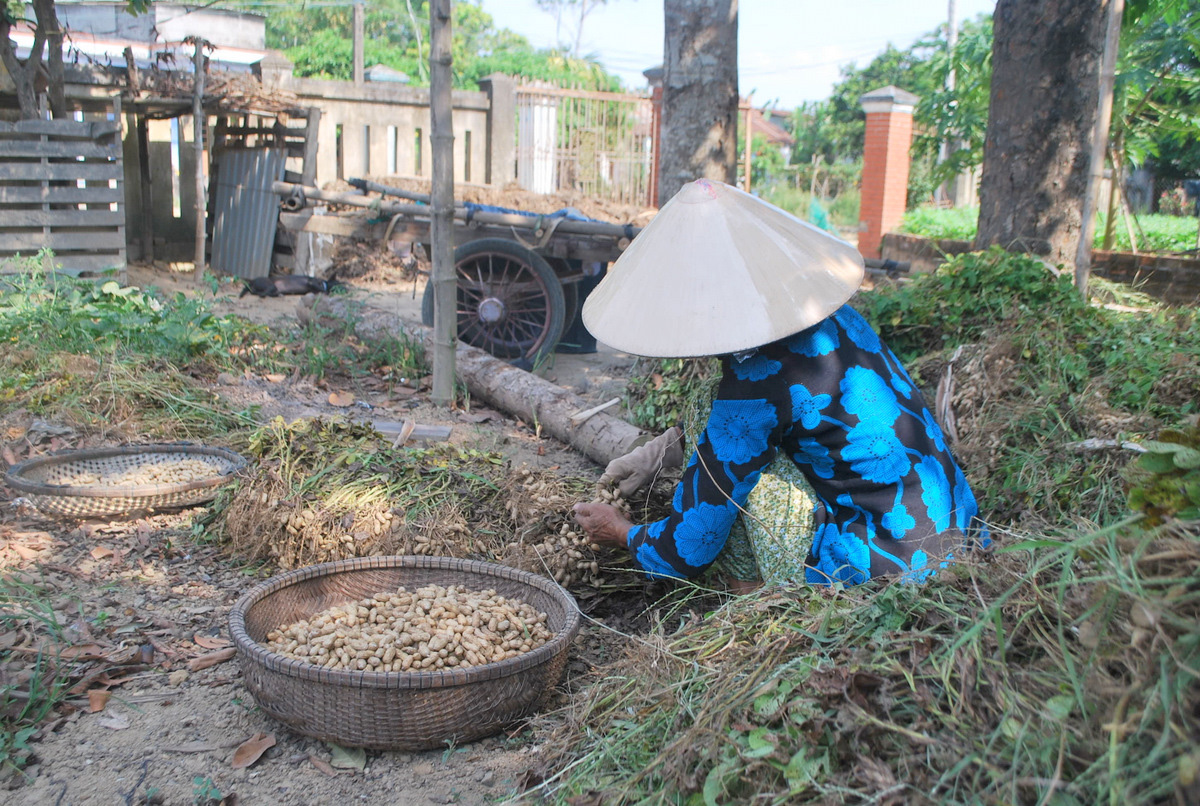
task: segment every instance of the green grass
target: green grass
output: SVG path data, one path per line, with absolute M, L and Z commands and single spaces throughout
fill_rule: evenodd
M 66 665 L 59 661 L 55 649 L 65 644 L 60 623 L 47 593 L 35 583 L 13 574 L 0 574 L 0 634 L 16 635 L 22 648 L 43 647 L 32 655 L 7 647 L 0 650 L 0 782 L 25 766 L 31 754 L 31 741 L 39 726 L 64 699 L 67 684 Z
M 811 194 L 806 190 L 800 189 L 783 182 L 766 185 L 760 190 L 762 198 L 804 220 L 817 225 L 820 214 L 813 207 Z M 838 228 L 857 228 L 859 217 L 860 194 L 857 188 L 846 188 L 834 198 L 819 200 L 830 227 Z
M 1134 223 L 1130 223 L 1140 251 L 1183 252 L 1197 248 L 1197 231 L 1199 219 L 1195 217 L 1154 214 L 1137 215 Z M 977 229 L 978 208 L 939 209 L 926 207 L 907 211 L 898 230 L 908 234 L 934 239 L 974 240 Z M 1123 214 L 1117 222 L 1113 247 L 1116 251 L 1130 251 L 1132 242 Z M 1100 213 L 1097 218 L 1094 242 L 1094 248 L 1102 248 L 1106 216 Z
M 1132 520 L 1117 528 L 1078 534 L 1066 541 L 1013 539 L 987 563 L 960 565 L 927 586 L 881 585 L 824 593 L 810 588 L 768 589 L 748 598 L 735 598 L 703 618 L 635 646 L 630 658 L 613 666 L 573 704 L 551 718 L 561 725 L 546 743 L 555 771 L 541 791 L 555 804 L 596 791 L 615 804 L 687 804 L 836 802 L 1121 804 L 1174 802 L 1200 757 L 1192 743 L 1178 739 L 1199 729 L 1195 670 L 1200 662 L 1200 554 L 1192 536 L 1141 530 Z

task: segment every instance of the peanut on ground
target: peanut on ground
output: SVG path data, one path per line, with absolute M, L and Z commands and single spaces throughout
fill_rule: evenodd
M 494 590 L 472 591 L 462 586 L 429 585 L 410 592 L 403 588 L 328 609 L 311 618 L 268 632 L 266 648 L 288 657 L 332 669 L 384 672 L 413 672 L 472 667 L 503 660 L 534 650 L 554 637 L 547 624 L 547 616 L 521 601 L 500 596 Z

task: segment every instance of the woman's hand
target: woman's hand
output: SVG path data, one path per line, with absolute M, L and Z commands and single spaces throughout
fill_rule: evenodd
M 616 508 L 609 504 L 593 502 L 591 503 L 577 503 L 574 507 L 575 518 L 587 533 L 592 541 L 603 546 L 615 548 L 626 548 L 628 544 L 628 532 L 634 525 L 622 516 Z

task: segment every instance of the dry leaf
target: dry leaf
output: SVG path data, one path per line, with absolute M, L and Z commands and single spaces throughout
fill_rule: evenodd
M 103 659 L 106 648 L 96 643 L 74 645 L 63 648 L 59 653 L 59 657 L 64 659 L 79 660 L 86 660 Z
M 222 649 L 230 646 L 231 642 L 227 639 L 217 636 L 207 636 L 200 634 L 196 634 L 193 639 L 195 643 L 202 648 L 210 650 Z
M 274 383 L 281 383 L 286 380 L 287 376 L 283 374 L 270 373 L 264 376 L 269 382 Z
M 237 747 L 233 754 L 231 766 L 236 770 L 248 767 L 255 763 L 268 749 L 276 744 L 275 734 L 265 734 L 260 732 Z
M 17 458 L 9 448 L 6 445 L 0 452 L 3 457 L 3 459 L 8 466 L 12 466 L 18 463 Z
M 327 743 L 331 751 L 330 765 L 337 769 L 345 769 L 363 771 L 366 765 L 366 751 L 362 748 L 348 748 L 332 743 Z
M 113 556 L 114 553 L 112 549 L 100 546 L 93 548 L 90 552 L 90 554 L 94 559 L 99 560 Z
M 232 659 L 236 653 L 236 649 L 231 647 L 199 656 L 190 660 L 188 664 L 188 669 L 194 672 L 214 666 Z
M 96 724 L 112 730 L 123 730 L 131 727 L 128 719 L 120 715 L 114 715 L 98 718 Z
M 40 556 L 41 548 L 34 548 L 17 543 L 10 542 L 8 546 L 24 560 L 31 560 Z
M 345 391 L 339 392 L 331 392 L 328 398 L 329 405 L 339 407 L 347 407 L 353 405 L 355 398 L 352 392 Z
M 179 669 L 170 673 L 168 678 L 170 685 L 178 687 L 179 686 L 188 679 L 189 674 L 187 670 Z
M 87 692 L 89 703 L 89 711 L 93 713 L 102 712 L 111 696 L 111 691 L 103 689 L 94 689 Z
M 655 390 L 660 390 L 664 383 L 664 379 L 662 375 L 658 373 L 652 373 L 651 378 L 652 383 Z
M 314 754 L 310 753 L 308 757 L 311 764 L 319 771 L 328 776 L 333 777 L 337 775 L 337 772 L 330 764 Z

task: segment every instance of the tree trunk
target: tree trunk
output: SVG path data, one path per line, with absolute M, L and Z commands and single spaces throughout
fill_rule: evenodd
M 0 58 L 14 83 L 21 119 L 35 119 L 40 117 L 35 82 L 40 67 L 45 41 L 45 33 L 40 23 L 35 27 L 35 36 L 30 55 L 23 64 L 17 57 L 10 37 L 11 24 L 6 14 L 0 13 Z
M 47 71 L 47 93 L 52 118 L 63 119 L 69 116 L 65 98 L 65 81 L 62 49 L 63 43 L 63 31 L 57 18 L 54 0 L 32 0 L 39 29 L 45 32 L 47 45 L 46 63 Z
M 1083 206 L 1088 184 L 1091 139 L 1097 115 L 1100 71 L 1108 0 L 1084 3 L 1073 0 L 998 0 L 994 15 L 993 77 L 980 192 L 980 210 L 976 249 L 998 243 L 1009 250 L 1030 252 L 1073 269 L 1083 226 Z
M 429 6 L 431 20 L 430 95 L 432 166 L 431 207 L 432 271 L 430 280 L 433 285 L 435 307 L 433 348 L 432 352 L 433 378 L 432 400 L 436 405 L 448 407 L 454 403 L 455 349 L 457 330 L 457 297 L 454 258 L 454 200 L 451 50 L 452 37 L 451 0 L 432 0 Z
M 664 0 L 665 40 L 658 201 L 660 207 L 685 184 L 700 177 L 732 184 L 736 183 L 738 88 L 737 59 L 737 0 Z
M 602 466 L 632 450 L 647 435 L 644 431 L 619 418 L 600 412 L 577 424 L 571 421 L 572 416 L 588 408 L 589 404 L 571 392 L 467 344 L 458 342 L 456 354 L 457 373 L 473 397 L 522 420 L 532 427 L 539 427 L 543 433 L 571 446 Z M 303 299 L 296 308 L 300 322 L 320 321 L 331 327 L 343 327 L 347 321 L 353 321 L 356 335 L 365 342 L 379 341 L 382 337 L 403 335 L 420 340 L 428 352 L 434 342 L 431 328 L 400 323 L 394 313 L 370 307 L 360 309 L 342 298 L 323 296 Z

